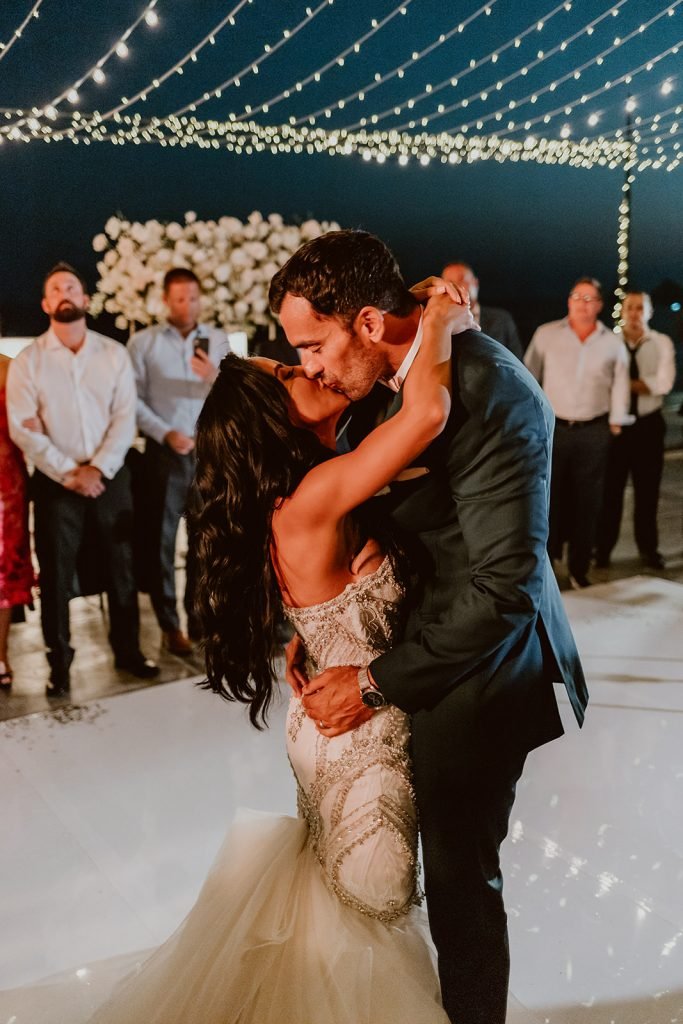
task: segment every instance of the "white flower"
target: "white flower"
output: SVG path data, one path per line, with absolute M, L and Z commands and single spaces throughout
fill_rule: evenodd
M 183 228 L 176 222 L 171 222 L 166 227 L 166 234 L 168 238 L 175 241 L 183 237 Z
M 262 222 L 263 218 L 259 211 L 254 211 L 248 216 L 247 220 L 249 224 L 254 226 L 259 224 Z
M 223 232 L 229 237 L 242 231 L 243 227 L 242 223 L 237 218 L 225 216 L 220 218 L 218 223 Z
M 283 219 L 281 215 L 276 213 L 271 213 L 268 217 L 268 221 L 274 228 L 279 228 L 283 226 Z
M 119 238 L 117 245 L 118 252 L 124 257 L 128 257 L 132 255 L 135 248 L 133 240 L 125 235 Z
M 235 249 L 230 255 L 229 262 L 233 268 L 242 269 L 247 267 L 250 265 L 251 261 L 247 253 L 242 249 Z
M 243 248 L 251 258 L 257 261 L 266 259 L 268 255 L 268 248 L 263 242 L 259 241 L 246 242 Z
M 121 231 L 121 221 L 116 217 L 112 216 L 107 221 L 104 228 L 105 233 L 113 240 L 117 239 Z
M 93 239 L 92 245 L 95 252 L 104 252 L 107 248 L 109 244 L 109 241 L 105 234 L 99 232 Z
M 316 220 L 310 219 L 302 223 L 300 230 L 302 242 L 318 237 L 322 232 L 321 225 Z
M 115 327 L 121 330 L 124 330 L 128 328 L 128 321 L 124 315 L 118 315 L 115 320 Z
M 187 211 L 185 214 L 185 220 L 186 224 L 192 224 L 197 220 L 197 216 L 196 212 L 192 211 Z
M 293 253 L 300 246 L 301 240 L 299 230 L 295 227 L 287 227 L 282 233 L 282 245 L 287 248 Z
M 131 227 L 130 232 L 130 236 L 137 244 L 142 244 L 148 240 L 149 232 L 146 226 L 139 222 L 134 222 Z
M 165 307 L 161 295 L 156 292 L 151 292 L 147 297 L 145 305 L 146 310 L 154 319 L 158 319 L 162 317 L 165 311 Z
M 265 280 L 269 283 L 280 268 L 275 262 L 270 261 L 262 265 L 261 270 Z

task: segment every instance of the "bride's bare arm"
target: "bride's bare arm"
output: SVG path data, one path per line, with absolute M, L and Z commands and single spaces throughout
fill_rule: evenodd
M 454 323 L 462 314 L 463 307 L 453 302 L 446 293 L 430 297 L 423 315 L 423 342 L 403 387 L 403 405 L 397 414 L 373 430 L 353 452 L 338 457 L 311 470 L 291 497 L 284 504 L 278 515 L 295 515 L 301 526 L 310 527 L 339 520 L 387 484 L 434 440 L 444 428 L 450 409 L 450 362 L 451 334 Z

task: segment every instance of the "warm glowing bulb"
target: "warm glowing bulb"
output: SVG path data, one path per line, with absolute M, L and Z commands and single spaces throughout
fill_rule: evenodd
M 594 113 L 589 116 L 588 120 L 588 124 L 592 127 L 598 124 L 599 119 L 599 115 Z
M 671 80 L 667 78 L 662 85 L 660 90 L 662 95 L 669 95 L 673 90 L 673 84 Z
M 561 128 L 560 134 L 561 138 L 565 139 L 569 138 L 571 134 L 571 130 L 570 125 L 566 124 Z
M 129 50 L 125 42 L 122 41 L 117 44 L 115 52 L 122 59 L 127 57 L 129 53 Z
M 104 83 L 106 77 L 104 73 L 101 68 L 96 68 L 93 74 L 93 78 L 96 83 L 100 84 Z
M 79 101 L 79 95 L 76 89 L 72 88 L 67 94 L 67 98 L 70 103 L 75 104 Z
M 145 16 L 145 20 L 148 26 L 152 27 L 156 27 L 159 22 L 159 18 L 157 14 L 154 10 L 149 10 Z
M 627 100 L 625 106 L 625 110 L 629 113 L 633 112 L 636 108 L 636 101 L 632 97 Z

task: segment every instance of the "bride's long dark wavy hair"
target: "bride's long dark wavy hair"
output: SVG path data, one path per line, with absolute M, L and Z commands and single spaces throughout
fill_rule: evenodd
M 289 395 L 280 382 L 247 360 L 229 354 L 222 360 L 219 373 L 198 419 L 196 439 L 198 507 L 191 517 L 190 543 L 198 544 L 199 579 L 194 607 L 205 639 L 206 680 L 204 684 L 225 699 L 248 704 L 250 721 L 257 729 L 265 725 L 275 686 L 274 660 L 279 648 L 276 629 L 282 618 L 281 594 L 271 559 L 272 514 L 281 500 L 292 494 L 309 469 L 334 456 L 312 431 L 294 426 L 289 417 Z M 400 543 L 388 515 L 372 500 L 354 511 L 355 551 L 360 551 L 369 538 L 374 538 L 391 559 L 398 579 L 407 582 L 412 574 L 404 540 Z
M 272 514 L 279 501 L 290 495 L 311 468 L 333 455 L 311 431 L 293 425 L 289 416 L 287 391 L 279 381 L 248 361 L 230 354 L 221 361 L 219 373 L 200 414 L 196 434 L 196 484 L 199 494 L 198 510 L 193 514 L 191 536 L 198 545 L 199 577 L 195 607 L 205 640 L 206 686 L 227 699 L 248 704 L 250 721 L 258 728 L 265 722 L 273 694 L 274 658 L 277 652 L 276 628 L 282 617 L 280 591 L 271 560 Z

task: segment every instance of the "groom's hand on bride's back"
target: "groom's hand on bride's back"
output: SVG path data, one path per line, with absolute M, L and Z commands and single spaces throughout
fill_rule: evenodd
M 314 722 L 319 732 L 328 738 L 346 733 L 372 718 L 374 711 L 362 704 L 358 679 L 358 666 L 339 666 L 328 669 L 308 681 L 303 689 L 302 704 L 306 713 Z

